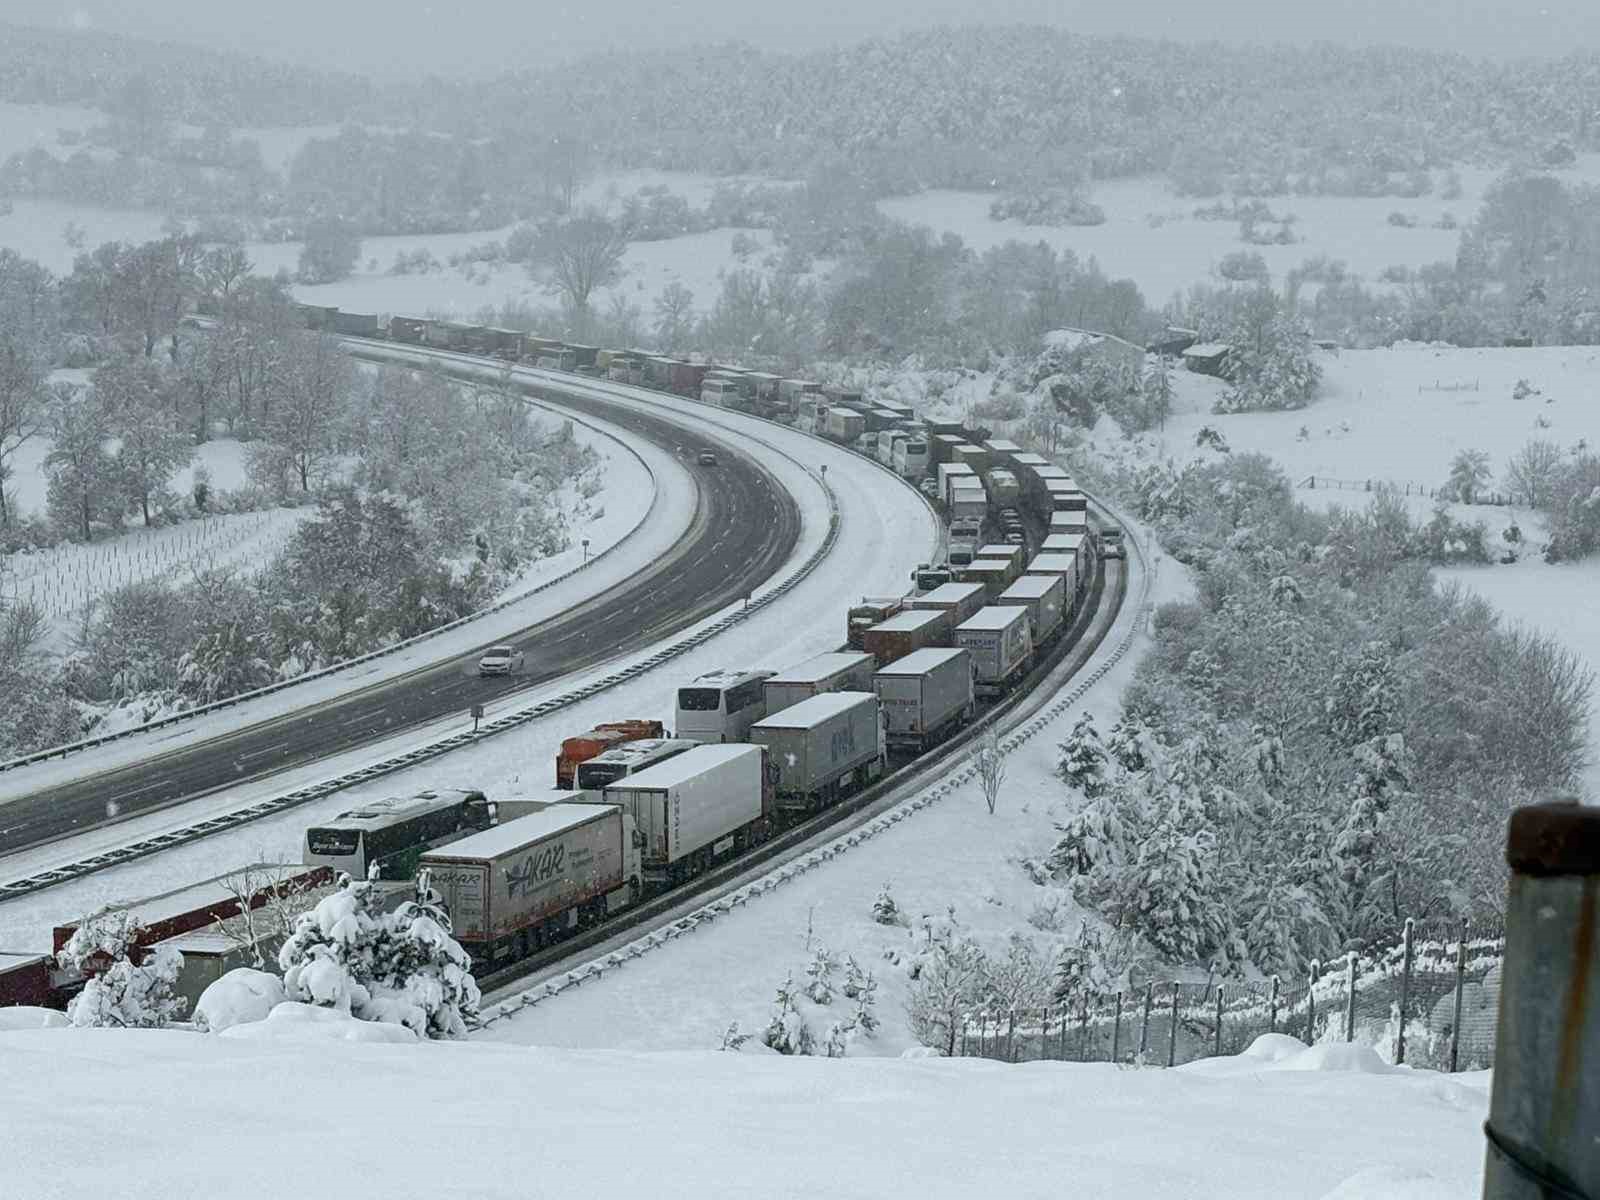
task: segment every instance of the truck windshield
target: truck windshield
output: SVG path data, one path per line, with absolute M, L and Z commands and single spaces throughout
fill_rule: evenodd
M 576 776 L 578 788 L 584 790 L 598 790 L 628 775 L 629 771 L 627 764 L 586 762 L 579 765 Z
M 717 711 L 720 707 L 722 693 L 720 689 L 703 687 L 680 688 L 678 696 L 678 707 L 685 711 Z

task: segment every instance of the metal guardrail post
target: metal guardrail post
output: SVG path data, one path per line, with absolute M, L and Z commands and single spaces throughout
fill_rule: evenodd
M 1154 985 L 1151 981 L 1146 987 L 1139 1041 L 1138 1052 L 1139 1059 L 1142 1061 L 1148 1049 L 1148 1037 L 1153 1001 L 1153 993 Z
M 1083 1062 L 1092 1061 L 1089 1050 L 1088 1033 L 1089 1001 L 1085 996 L 1080 1010 L 1079 1031 L 1079 1056 L 1078 1061 Z
M 1600 1197 L 1600 809 L 1569 802 L 1528 806 L 1513 812 L 1506 846 L 1510 876 L 1490 1114 L 1486 1125 L 1485 1200 L 1538 1200 Z
M 1171 1020 L 1169 1031 L 1169 1042 L 1167 1060 L 1167 1067 L 1172 1068 L 1175 1064 L 1176 1040 L 1177 1033 L 1180 985 L 1177 981 L 1173 981 L 1172 988 Z
M 1273 975 L 1271 979 L 1271 989 L 1269 1003 L 1269 1032 L 1275 1034 L 1280 990 L 1280 981 L 1278 975 Z
M 1308 1045 L 1314 1045 L 1316 1041 L 1316 1011 L 1315 986 L 1320 976 L 1320 963 L 1314 960 L 1310 965 L 1310 971 L 1307 990 L 1308 1011 L 1306 1041 Z
M 1007 1039 L 1005 1061 L 1010 1062 L 1016 1062 L 1015 1043 L 1016 1014 L 1014 1009 L 1008 1012 Z
M 1460 1040 L 1460 1029 L 1463 1011 L 1466 954 L 1469 922 L 1465 917 L 1460 921 L 1454 991 L 1454 1012 L 1451 1030 L 1450 1059 L 1450 1072 L 1455 1073 L 1458 1069 L 1458 1060 Z
M 1345 1042 L 1353 1042 L 1355 1012 L 1356 976 L 1358 953 L 1352 950 L 1348 956 L 1346 1002 L 1344 1037 Z
M 1051 1017 L 1051 1010 L 1047 1005 L 1043 1011 L 1042 1025 L 1040 1043 L 1040 1060 L 1048 1060 L 1049 1033 Z
M 1112 1050 L 1111 1058 L 1114 1063 L 1120 1061 L 1123 992 L 1119 990 L 1115 995 L 1115 1009 Z
M 1214 1056 L 1220 1057 L 1222 1052 L 1223 1011 L 1224 1007 L 1223 985 L 1219 982 L 1217 988 L 1214 1039 Z
M 1406 1025 L 1409 1006 L 1409 998 L 1413 956 L 1414 923 L 1409 917 L 1405 922 L 1403 932 L 1403 959 L 1399 1003 L 1399 1015 L 1395 1057 L 1396 1064 L 1403 1064 L 1405 1060 L 1406 1044 Z

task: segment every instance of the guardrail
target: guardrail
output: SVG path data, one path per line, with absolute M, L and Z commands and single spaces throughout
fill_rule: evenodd
M 638 522 L 618 540 L 572 568 L 529 589 L 456 620 L 372 652 L 341 661 L 295 677 L 111 733 L 67 743 L 0 762 L 0 773 L 86 750 L 188 721 L 303 684 L 328 677 L 400 652 L 441 635 L 483 619 L 564 582 L 601 561 L 633 537 L 654 512 L 659 494 L 659 485 L 648 463 L 626 442 L 578 416 L 563 412 L 563 416 L 617 442 L 636 458 L 651 479 L 652 502 Z
M 562 973 L 481 1011 L 477 1021 L 481 1028 L 512 1016 L 637 959 L 741 907 L 858 846 L 943 799 L 976 777 L 977 770 L 970 751 L 963 766 L 871 821 L 721 897 L 612 952 Z M 1095 505 L 1121 524 L 1126 532 L 1125 543 L 1133 547 L 1141 565 L 1140 594 L 1133 618 L 1110 654 L 1060 698 L 1022 722 L 999 743 L 1004 753 L 1014 752 L 1069 710 L 1128 653 L 1150 610 L 1154 574 L 1148 554 L 1127 518 L 1110 506 L 1097 501 Z
M 674 641 L 644 659 L 576 689 L 484 722 L 477 729 L 453 734 L 353 771 L 99 854 L 0 885 L 0 901 L 17 898 L 115 866 L 130 862 L 329 796 L 338 791 L 420 763 L 524 725 L 622 684 L 686 653 L 764 609 L 806 579 L 824 561 L 837 541 L 840 523 L 837 500 L 831 488 L 814 469 L 761 438 L 745 434 L 800 467 L 821 486 L 829 503 L 829 525 L 822 541 L 802 565 L 781 582 L 706 627 Z

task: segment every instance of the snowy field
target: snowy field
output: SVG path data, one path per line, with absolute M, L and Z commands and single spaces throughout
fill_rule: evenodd
M 146 896 L 262 858 L 299 860 L 303 829 L 371 795 L 391 795 L 430 786 L 474 786 L 500 797 L 531 793 L 553 787 L 552 764 L 560 740 L 599 721 L 631 717 L 672 719 L 675 689 L 681 680 L 722 667 L 782 667 L 837 647 L 843 639 L 845 609 L 861 595 L 903 591 L 911 568 L 928 558 L 939 534 L 930 512 L 913 493 L 880 469 L 842 448 L 732 412 L 695 408 L 685 414 L 721 432 L 751 432 L 814 467 L 824 465 L 841 511 L 840 536 L 833 553 L 805 582 L 754 617 L 668 665 L 553 716 L 409 771 L 396 773 L 360 792 L 347 792 L 157 856 L 0 905 L 0 948 L 45 947 L 52 925 L 118 898 Z M 43 868 L 356 768 L 436 735 L 471 725 L 467 714 L 263 781 L 74 839 L 71 844 L 45 847 L 6 858 L 3 876 L 14 879 Z M 128 750 L 120 743 L 0 776 L 0 800 L 148 754 L 150 743 Z M 803 535 L 790 564 L 805 560 L 827 531 L 826 501 L 812 477 L 788 459 L 770 455 L 764 460 L 802 505 Z M 487 717 L 563 692 L 650 653 L 649 650 L 487 706 Z M 170 739 L 205 737 L 238 723 L 238 716 L 227 713 L 190 722 L 154 736 L 154 744 L 166 749 Z M 331 681 L 309 683 L 295 704 L 312 702 Z M 570 596 L 550 602 L 555 612 L 575 602 Z M 644 405 L 662 404 L 636 391 Z M 568 584 L 540 596 L 561 596 Z
M 295 1025 L 276 1037 L 68 1029 L 0 1033 L 0 1109 L 7 1131 L 6 1191 L 29 1200 L 52 1200 L 102 1191 L 109 1171 L 128 1200 L 192 1194 L 221 1199 L 303 1194 L 507 1198 L 562 1195 L 761 1198 L 1006 1197 L 1279 1200 L 1466 1200 L 1480 1190 L 1488 1075 L 1440 1077 L 1413 1071 L 1385 1072 L 1371 1059 L 1265 1042 L 1257 1054 L 1167 1071 L 1056 1064 L 1009 1066 L 977 1060 L 782 1059 L 749 1053 L 650 1054 L 438 1044 L 387 1044 L 312 1038 L 343 1027 Z M 412 1151 L 396 1153 L 397 1139 L 425 1129 Z
M 1322 254 L 1345 262 L 1351 271 L 1373 283 L 1384 268 L 1397 263 L 1413 267 L 1455 257 L 1460 231 L 1433 227 L 1448 212 L 1462 226 L 1477 215 L 1483 193 L 1499 173 L 1478 168 L 1460 167 L 1462 195 L 1449 201 L 1441 196 L 1437 178 L 1434 193 L 1420 198 L 1283 196 L 1264 200 L 1275 215 L 1295 215 L 1294 233 L 1301 241 L 1285 246 L 1254 246 L 1240 241 L 1238 221 L 1197 220 L 1192 213 L 1219 200 L 1177 196 L 1161 177 L 1096 182 L 1088 196 L 1105 211 L 1106 222 L 1098 226 L 1052 227 L 1026 225 L 1017 220 L 994 221 L 988 211 L 997 194 L 939 190 L 881 201 L 879 210 L 899 220 L 957 234 L 971 248 L 980 252 L 1010 240 L 1045 241 L 1059 250 L 1071 249 L 1084 262 L 1092 255 L 1109 276 L 1133 278 L 1150 304 L 1158 307 L 1193 284 L 1215 278 L 1212 271 L 1225 254 L 1240 250 L 1258 252 L 1280 284 L 1287 269 Z M 1600 155 L 1587 155 L 1572 169 L 1557 174 L 1570 181 L 1600 178 Z M 1416 217 L 1416 227 L 1392 226 L 1387 219 L 1395 211 Z
M 1307 479 L 1388 482 L 1417 491 L 1439 488 L 1448 476 L 1451 458 L 1466 448 L 1489 452 L 1495 487 L 1503 488 L 1506 459 L 1536 437 L 1568 448 L 1581 441 L 1600 444 L 1600 411 L 1594 404 L 1595 379 L 1600 378 L 1600 348 L 1580 347 L 1458 349 L 1413 345 L 1323 356 L 1324 385 L 1317 401 L 1301 411 L 1220 415 L 1209 411 L 1222 383 L 1187 372 L 1177 372 L 1176 412 L 1161 434 L 1145 435 L 1161 454 L 1184 462 L 1196 456 L 1195 433 L 1207 424 L 1222 433 L 1233 452 L 1263 452 L 1277 461 L 1296 484 Z M 1529 542 L 1518 563 L 1438 569 L 1440 578 L 1460 581 L 1494 604 L 1507 620 L 1549 633 L 1600 672 L 1600 620 L 1594 616 L 1594 597 L 1600 589 L 1600 559 L 1547 565 L 1537 552 L 1544 538 L 1543 518 L 1526 508 L 1450 505 L 1457 518 L 1486 523 L 1492 547 L 1503 547 L 1500 534 L 1515 519 Z M 1297 488 L 1296 496 L 1308 504 L 1362 508 L 1370 500 L 1366 492 L 1323 485 Z M 1591 765 L 1585 777 L 1589 795 L 1600 798 L 1600 689 L 1591 700 Z M 1416 520 L 1427 520 L 1435 502 L 1414 494 L 1409 505 Z M 1538 390 L 1518 400 L 1512 393 L 1520 380 Z

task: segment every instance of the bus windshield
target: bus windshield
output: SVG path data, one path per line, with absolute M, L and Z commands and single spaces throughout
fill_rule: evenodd
M 722 700 L 722 689 L 706 687 L 689 687 L 680 689 L 678 696 L 678 707 L 685 711 L 716 711 L 720 709 Z
M 629 771 L 628 765 L 623 763 L 610 763 L 584 762 L 577 767 L 577 785 L 580 790 L 598 790 L 628 775 Z

